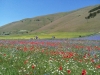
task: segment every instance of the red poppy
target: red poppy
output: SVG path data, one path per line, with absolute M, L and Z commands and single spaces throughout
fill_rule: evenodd
M 43 53 L 44 51 L 45 50 L 40 51 Z
M 59 70 L 63 70 L 62 65 L 61 67 L 60 65 Z
M 94 63 L 95 62 L 94 59 L 91 59 L 91 62 Z
M 99 69 L 100 69 L 100 65 L 97 65 L 96 68 Z
M 36 66 L 32 65 L 32 69 L 36 68 L 34 67 Z
M 67 70 L 67 73 L 70 74 L 71 72 L 71 70 Z
M 25 46 L 23 50 L 26 51 L 29 49 L 26 47 Z
M 86 75 L 86 70 L 82 70 L 82 75 Z
M 6 56 L 6 54 L 3 54 L 3 56 Z
M 27 64 L 28 62 L 28 60 L 26 60 L 25 59 L 24 64 Z

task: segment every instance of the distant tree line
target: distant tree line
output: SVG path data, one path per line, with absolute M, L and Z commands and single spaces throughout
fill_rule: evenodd
M 90 10 L 89 11 L 88 13 L 90 14 L 86 17 L 84 18 L 87 19 L 94 18 L 96 15 L 100 13 L 100 6 L 96 7 Z
M 40 21 L 40 19 L 36 19 L 33 21 Z
M 10 35 L 12 33 L 10 32 L 1 32 L 0 35 Z
M 94 8 L 89 11 L 89 13 L 93 12 L 100 9 L 100 4 L 99 6 Z
M 84 18 L 87 19 L 94 18 L 97 14 L 98 13 L 95 12 L 91 13 L 86 17 Z
M 20 30 L 18 31 L 6 31 L 0 32 L 0 35 L 5 35 L 18 34 L 28 34 L 30 32 L 27 30 Z

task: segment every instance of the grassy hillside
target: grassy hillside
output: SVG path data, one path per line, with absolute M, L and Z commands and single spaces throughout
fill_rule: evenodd
M 39 31 L 40 32 L 44 31 L 49 32 L 59 32 L 57 31 L 62 32 L 60 31 L 65 32 L 99 32 L 100 30 L 99 31 L 100 25 L 100 20 L 99 22 L 100 18 L 100 14 L 97 14 L 97 16 L 93 18 L 87 20 L 87 19 L 84 18 L 89 15 L 88 11 L 93 8 L 95 7 L 90 6 L 92 7 L 88 7 L 75 11 L 74 12 L 64 16 L 64 17 L 61 18 L 56 20 L 56 21 L 53 22 L 35 31 L 38 32 Z
M 10 24 L 5 25 L 1 27 L 0 28 L 0 32 L 9 32 L 16 33 L 20 31 L 21 30 L 28 30 L 26 31 L 31 32 L 45 26 L 49 24 L 50 23 L 51 23 L 56 20 L 68 14 L 67 12 L 63 13 L 51 14 L 50 15 L 40 16 L 33 18 L 29 18 L 18 21 L 10 23 Z
M 42 33 L 47 33 L 49 34 L 59 32 L 90 32 L 94 33 L 96 32 L 100 32 L 100 20 L 99 22 L 100 18 L 100 13 L 96 14 L 96 16 L 91 18 L 92 17 L 89 17 L 87 20 L 86 17 L 90 16 L 91 16 L 90 13 L 94 14 L 95 11 L 96 11 L 96 12 L 100 10 L 100 9 L 95 7 L 100 6 L 99 5 L 95 5 L 97 6 L 91 6 L 83 8 L 69 12 L 59 13 L 47 15 L 35 17 L 36 18 L 29 18 L 18 21 L 11 23 L 8 24 L 1 27 L 0 28 L 0 32 L 2 35 L 7 34 L 7 35 L 10 34 L 22 34 L 26 33 L 24 34 L 28 33 L 26 34 Z M 95 10 L 94 9 L 94 8 L 97 8 Z M 90 11 L 92 12 L 89 12 Z

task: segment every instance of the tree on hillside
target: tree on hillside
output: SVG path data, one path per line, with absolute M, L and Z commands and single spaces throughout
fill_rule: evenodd
M 100 13 L 100 10 L 98 10 L 97 13 Z
M 87 20 L 87 24 L 88 22 L 89 17 L 85 17 L 85 19 Z
M 100 4 L 99 6 L 94 8 L 89 11 L 89 13 L 96 11 L 100 9 Z
M 85 18 L 87 21 L 88 23 L 88 19 L 93 18 L 99 13 L 100 13 L 100 5 L 88 11 L 89 15 L 86 17 Z

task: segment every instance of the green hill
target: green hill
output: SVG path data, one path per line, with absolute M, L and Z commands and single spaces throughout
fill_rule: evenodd
M 48 15 L 40 16 L 32 18 L 28 18 L 18 21 L 10 23 L 1 27 L 0 28 L 0 33 L 3 34 L 13 34 L 28 33 L 47 32 L 45 33 L 61 32 L 100 32 L 100 20 L 99 22 L 100 18 L 100 14 L 99 11 L 100 11 L 99 7 L 100 5 L 94 5 L 96 6 L 91 6 L 83 8 L 69 12 L 57 13 Z M 95 11 L 96 15 L 93 17 L 87 18 L 92 12 L 92 15 Z M 98 9 L 95 9 L 96 8 Z M 91 11 L 92 10 L 94 11 Z

